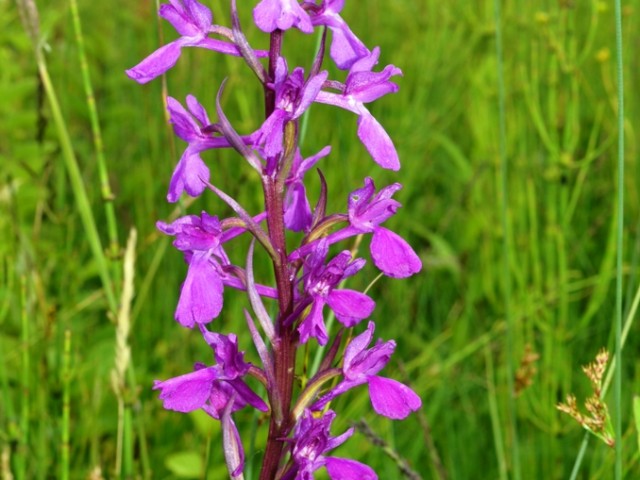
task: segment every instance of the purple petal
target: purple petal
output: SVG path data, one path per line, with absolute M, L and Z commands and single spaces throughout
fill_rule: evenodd
M 212 14 L 210 9 L 202 4 L 195 0 L 183 0 L 186 11 L 191 18 L 193 22 L 199 29 L 203 33 L 207 33 L 212 25 Z
M 372 376 L 369 380 L 369 390 L 371 402 L 374 409 L 377 413 L 392 419 L 404 419 L 413 411 L 418 410 L 422 404 L 420 397 L 411 389 L 398 381 L 384 377 Z
M 321 90 L 317 95 L 315 99 L 315 103 L 322 103 L 335 106 L 352 112 L 360 115 L 363 108 L 364 108 L 361 103 L 347 97 L 345 95 L 336 93 L 323 91 Z
M 352 436 L 355 431 L 355 427 L 351 427 L 343 433 L 335 437 L 331 437 L 327 440 L 326 451 L 332 450 L 343 444 L 347 440 Z
M 347 327 L 351 327 L 355 325 L 365 318 L 369 317 L 375 308 L 375 302 L 369 297 L 363 293 L 348 289 L 334 290 L 327 296 L 327 303 L 334 312 L 337 319 Z
M 342 278 L 344 279 L 354 275 L 362 269 L 366 263 L 366 260 L 362 258 L 359 258 L 352 261 L 344 267 L 343 276 Z M 348 253 L 351 254 L 351 252 Z
M 170 183 L 167 198 L 169 202 L 174 203 L 178 200 L 181 194 L 185 191 L 192 197 L 197 197 L 203 192 L 210 177 L 210 171 L 201 158 L 199 152 L 189 145 L 184 152 L 173 173 Z
M 309 80 L 304 86 L 302 90 L 302 96 L 299 100 L 293 115 L 296 118 L 300 117 L 310 106 L 316 98 L 324 82 L 328 76 L 328 71 L 322 71 Z
M 260 133 L 257 140 L 257 144 L 264 144 L 263 150 L 266 157 L 273 157 L 280 154 L 283 148 L 283 136 L 284 124 L 289 118 L 289 114 L 281 109 L 276 109 L 264 122 L 260 129 Z
M 285 201 L 285 209 L 284 216 L 285 226 L 289 229 L 296 232 L 305 231 L 311 226 L 312 218 L 311 208 L 307 198 L 305 188 L 303 182 L 296 182 L 288 189 Z
M 178 137 L 187 142 L 189 142 L 200 137 L 200 126 L 194 121 L 192 116 L 188 113 L 179 101 L 169 96 L 167 99 L 167 107 L 170 117 L 170 123 L 172 124 L 174 132 Z M 193 96 L 189 95 L 187 98 L 187 104 L 193 104 L 194 100 L 196 104 L 201 106 Z
M 343 368 L 345 379 L 352 381 L 361 380 L 363 377 L 367 379 L 373 375 L 375 375 L 386 366 L 395 350 L 396 344 L 394 340 L 390 340 L 386 342 L 378 340 L 375 346 L 370 349 L 360 352 L 347 367 L 346 363 Z
M 326 457 L 326 461 L 325 466 L 331 480 L 377 480 L 378 478 L 376 474 L 369 466 L 353 460 L 333 457 Z
M 238 394 L 240 399 L 246 404 L 248 404 L 257 409 L 263 412 L 269 411 L 269 408 L 265 402 L 254 392 L 250 388 L 243 380 L 239 379 L 235 379 L 228 382 L 235 389 Z
M 186 278 L 183 284 L 175 315 L 176 320 L 185 327 L 191 328 L 197 323 L 208 323 L 219 315 L 223 304 L 223 284 L 217 272 L 209 262 L 207 253 L 198 252 L 193 254 Z
M 242 399 L 238 397 L 236 390 L 226 382 L 221 382 L 217 380 L 213 382 L 211 392 L 208 398 L 208 401 L 202 408 L 205 412 L 214 418 L 220 420 L 224 410 L 228 405 L 231 399 L 233 399 L 232 412 L 242 409 L 246 404 Z
M 379 225 L 374 232 L 370 247 L 370 249 L 374 264 L 386 275 L 395 278 L 406 278 L 420 271 L 422 267 L 422 262 L 418 256 L 407 242 L 395 233 Z
M 235 44 L 225 41 L 213 38 L 206 37 L 196 42 L 189 46 L 198 47 L 224 54 L 235 56 L 243 56 L 239 49 Z M 255 50 L 254 52 L 257 57 L 263 58 L 268 56 L 268 52 Z
M 380 51 L 380 47 L 374 47 L 370 54 L 366 56 L 361 58 L 356 62 L 352 66 L 349 73 L 350 75 L 356 72 L 370 72 L 373 68 L 378 62 Z
M 305 33 L 312 33 L 313 29 L 310 18 L 306 12 L 302 9 L 297 0 L 262 0 L 254 9 L 253 13 L 255 24 L 263 31 L 269 33 L 277 29 L 286 30 L 292 27 L 296 27 Z
M 310 407 L 311 410 L 316 411 L 322 410 L 329 402 L 341 395 L 345 393 L 351 389 L 361 385 L 368 382 L 366 378 L 362 378 L 354 381 L 343 381 L 339 383 L 336 387 L 332 389 L 324 395 Z
M 163 402 L 164 408 L 167 409 L 182 412 L 189 412 L 202 407 L 209 397 L 215 377 L 215 371 L 210 368 L 205 368 L 164 381 L 155 381 L 153 390 L 161 390 L 159 397 Z
M 344 70 L 351 68 L 353 64 L 370 53 L 366 46 L 358 39 L 343 21 L 340 26 L 330 27 L 332 31 L 332 41 L 330 49 L 330 56 L 339 69 Z
M 166 234 L 175 236 L 174 245 L 176 248 L 184 252 L 196 250 L 205 251 L 211 251 L 218 256 L 223 252 L 220 247 L 222 232 L 221 224 L 217 216 L 212 216 L 203 210 L 200 216 L 194 215 L 188 215 L 180 217 L 170 224 L 158 221 L 156 225 L 158 229 Z
M 300 335 L 300 343 L 304 344 L 312 337 L 316 338 L 320 345 L 325 345 L 328 340 L 328 336 L 324 322 L 322 311 L 325 303 L 320 299 L 316 299 L 313 303 L 310 311 L 307 317 L 302 322 L 298 328 Z
M 392 65 L 388 65 L 382 72 L 372 72 L 368 71 L 354 72 L 349 75 L 348 81 L 344 95 L 350 95 L 355 99 L 363 103 L 368 103 L 388 94 L 398 92 L 399 86 L 389 80 L 389 78 L 396 75 L 402 75 L 402 71 L 398 68 Z
M 126 70 L 126 74 L 132 79 L 141 84 L 145 84 L 164 73 L 175 65 L 181 53 L 181 48 L 184 44 L 183 39 L 179 39 L 161 47 L 144 59 L 138 64 L 130 69 Z
M 198 27 L 189 16 L 185 10 L 184 6 L 178 0 L 170 0 L 171 4 L 162 4 L 159 9 L 159 16 L 163 18 L 169 22 L 181 36 L 185 36 L 190 37 L 195 36 L 201 33 Z
M 167 235 L 176 235 L 181 233 L 187 228 L 191 226 L 196 226 L 200 224 L 201 220 L 197 215 L 185 215 L 187 216 L 180 217 L 170 223 L 159 221 L 156 222 L 156 226 L 159 230 Z
M 346 347 L 344 355 L 344 367 L 347 371 L 351 366 L 353 359 L 367 348 L 371 341 L 375 328 L 375 323 L 369 320 L 367 328 L 364 332 L 353 338 Z
M 354 220 L 359 220 L 359 218 L 363 213 L 367 211 L 372 198 L 375 192 L 375 185 L 371 177 L 365 177 L 364 182 L 364 188 L 357 189 L 350 193 L 348 200 L 348 211 L 350 222 L 354 224 Z
M 399 170 L 400 166 L 398 155 L 392 140 L 384 129 L 365 107 L 361 107 L 361 112 L 358 121 L 358 136 L 376 163 L 378 163 L 381 167 L 395 171 Z
M 208 115 L 205 109 L 193 95 L 189 94 L 186 98 L 186 102 L 190 112 L 200 123 L 202 127 L 206 127 L 211 123 L 208 117 Z
M 221 380 L 233 380 L 246 374 L 249 369 L 249 365 L 244 360 L 244 352 L 238 351 L 237 336 L 233 334 L 225 335 L 215 332 L 210 332 L 202 325 L 199 326 L 205 340 L 214 351 L 215 358 L 222 370 L 217 377 Z
M 299 157 L 299 163 L 296 170 L 295 175 L 297 178 L 302 179 L 305 173 L 310 169 L 321 159 L 325 157 L 330 154 L 331 150 L 331 146 L 326 146 L 316 154 L 302 160 L 298 150 L 297 154 Z

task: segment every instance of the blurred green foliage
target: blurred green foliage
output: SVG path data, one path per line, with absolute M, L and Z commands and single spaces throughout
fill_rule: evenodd
M 403 69 L 400 93 L 377 102 L 372 110 L 396 142 L 403 164 L 399 174 L 379 171 L 355 136 L 355 116 L 321 105 L 313 106 L 303 153 L 312 154 L 330 142 L 334 150 L 321 167 L 328 180 L 331 210 L 344 210 L 348 193 L 370 174 L 380 186 L 397 180 L 405 186 L 398 196 L 404 206 L 389 225 L 413 244 L 426 265 L 423 274 L 405 281 L 381 279 L 369 293 L 376 299 L 377 336 L 396 339 L 399 347 L 386 375 L 407 380 L 424 399 L 423 416 L 396 423 L 374 416 L 363 390 L 335 403 L 338 432 L 360 417 L 424 478 L 438 478 L 431 454 L 437 452 L 450 479 L 508 478 L 510 457 L 508 365 L 517 371 L 528 349 L 540 355 L 515 398 L 523 478 L 568 479 L 583 435 L 579 427 L 555 408 L 569 392 L 586 398 L 589 386 L 579 370 L 604 346 L 613 349 L 615 242 L 616 103 L 613 11 L 607 2 L 503 2 L 506 101 L 512 316 L 515 320 L 513 359 L 506 349 L 498 139 L 497 65 L 492 1 L 348 1 L 342 15 L 367 45 L 382 47 L 381 64 L 393 63 Z M 97 466 L 111 479 L 116 459 L 118 409 L 110 378 L 114 363 L 115 329 L 67 175 L 28 36 L 22 29 L 14 2 L 0 1 L 0 225 L 0 394 L 0 451 L 17 478 L 54 478 L 60 470 L 63 397 L 62 359 L 65 329 L 72 332 L 70 399 L 70 478 L 86 478 Z M 218 427 L 199 416 L 164 411 L 151 388 L 152 380 L 186 373 L 195 361 L 213 361 L 196 333 L 179 328 L 172 318 L 185 267 L 181 257 L 155 229 L 155 222 L 178 212 L 164 200 L 170 175 L 184 145 L 173 139 L 163 108 L 161 79 L 140 87 L 123 72 L 176 34 L 165 22 L 157 23 L 154 1 L 81 2 L 80 13 L 121 240 L 133 226 L 139 233 L 131 336 L 132 363 L 125 400 L 132 413 L 130 452 L 135 475 L 159 478 L 199 475 L 209 464 L 210 478 L 224 478 Z M 107 232 L 87 107 L 68 2 L 40 0 L 41 40 L 104 245 Z M 213 115 L 215 94 L 223 78 L 228 78 L 222 105 L 238 132 L 250 132 L 262 121 L 261 89 L 242 61 L 188 48 L 167 78 L 168 92 L 179 100 L 193 92 Z M 629 94 L 626 106 L 625 312 L 638 285 L 639 231 L 638 100 Z M 232 152 L 206 152 L 214 182 L 253 212 L 260 210 L 260 181 Z M 632 332 L 625 349 L 623 405 L 624 457 L 628 479 L 640 476 L 631 401 L 639 386 L 635 354 L 639 345 Z M 382 479 L 402 478 L 397 463 L 358 434 L 339 451 L 372 465 Z M 632 93 L 638 79 L 638 1 L 628 1 L 624 8 L 626 84 Z M 224 314 L 213 325 L 224 332 L 238 332 L 248 356 L 256 361 L 241 311 L 248 303 L 241 292 L 226 291 Z M 580 478 L 611 479 L 613 451 L 599 442 L 590 443 Z M 315 39 L 295 32 L 285 38 L 286 54 L 308 67 Z M 179 204 L 178 211 L 230 214 L 221 202 L 207 193 L 191 205 Z M 207 1 L 220 23 L 229 25 L 226 0 Z M 247 439 L 256 420 L 251 412 L 238 412 L 238 423 Z M 370 266 L 349 285 L 363 289 L 378 273 Z M 255 47 L 265 47 L 265 38 L 247 27 L 247 35 Z M 250 3 L 240 2 L 243 26 L 250 25 Z M 246 251 L 240 242 L 231 256 L 241 262 Z M 263 266 L 258 275 L 267 283 L 271 273 Z M 261 425 L 255 447 L 265 444 Z M 118 269 L 121 257 L 109 258 Z

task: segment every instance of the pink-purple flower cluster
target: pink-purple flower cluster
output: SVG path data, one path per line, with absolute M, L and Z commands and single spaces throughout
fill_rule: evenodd
M 218 122 L 212 123 L 206 110 L 192 94 L 186 97 L 186 108 L 177 100 L 168 96 L 167 105 L 174 133 L 188 144 L 170 177 L 167 200 L 176 203 L 185 192 L 193 198 L 211 190 L 225 202 L 235 214 L 223 220 L 206 212 L 156 224 L 161 232 L 174 237 L 174 246 L 182 252 L 188 267 L 174 317 L 183 327 L 196 328 L 213 351 L 215 362 L 211 367 L 197 362 L 192 372 L 154 384 L 166 409 L 184 412 L 202 409 L 222 424 L 224 453 L 231 478 L 243 478 L 244 448 L 232 414 L 247 406 L 269 415 L 269 427 L 260 480 L 301 480 L 314 478 L 314 471 L 324 468 L 331 479 L 376 479 L 373 469 L 356 461 L 327 455 L 351 436 L 353 429 L 333 438 L 329 430 L 336 413 L 328 408 L 333 400 L 354 388 L 366 384 L 374 411 L 389 418 L 402 419 L 421 407 L 420 397 L 405 384 L 379 375 L 395 351 L 396 342 L 379 340 L 372 346 L 374 322 L 340 348 L 345 330 L 355 329 L 374 314 L 376 303 L 366 293 L 344 287 L 345 281 L 361 270 L 367 260 L 353 257 L 348 240 L 369 234 L 372 263 L 388 277 L 404 278 L 421 271 L 421 259 L 403 238 L 381 225 L 402 206 L 392 197 L 402 186 L 396 183 L 377 190 L 371 177 L 346 197 L 343 212 L 327 213 L 327 184 L 319 168 L 320 195 L 311 202 L 305 187 L 317 177 L 305 174 L 331 153 L 329 145 L 305 159 L 298 137 L 299 121 L 313 103 L 330 104 L 358 115 L 358 137 L 375 162 L 385 169 L 398 170 L 400 165 L 396 149 L 389 135 L 365 105 L 399 89 L 390 79 L 403 73 L 392 64 L 376 71 L 381 49 L 366 47 L 340 15 L 345 0 L 261 0 L 254 5 L 253 17 L 256 28 L 270 35 L 269 51 L 253 50 L 240 26 L 235 0 L 230 0 L 231 27 L 215 25 L 210 9 L 196 0 L 169 0 L 158 13 L 176 29 L 180 37 L 158 49 L 126 73 L 131 78 L 143 84 L 165 73 L 177 63 L 184 47 L 198 47 L 242 58 L 264 86 L 266 117 L 244 136 L 236 132 L 224 114 L 218 98 L 215 106 Z M 211 171 L 199 154 L 219 148 L 235 149 L 261 177 L 265 211 L 250 214 L 242 205 L 211 183 Z M 235 334 L 225 335 L 208 330 L 206 325 L 219 316 L 223 307 L 225 286 L 246 291 L 253 315 L 247 310 L 244 315 L 262 365 L 245 362 Z M 275 286 L 256 283 L 253 268 L 254 242 L 248 253 L 246 265 L 233 264 L 224 249 L 239 235 L 249 235 L 262 246 L 274 266 Z M 281 52 L 286 31 L 294 28 L 306 34 L 322 29 L 322 45 L 308 72 L 298 65 L 291 69 Z M 294 384 L 297 350 L 314 339 L 320 347 L 330 344 L 315 375 L 299 389 Z M 345 71 L 343 80 L 331 78 L 321 69 L 328 29 L 332 38 L 328 54 L 339 70 Z M 324 320 L 329 309 L 339 322 L 339 331 L 331 331 Z M 245 380 L 251 376 L 265 387 L 265 400 Z M 269 315 L 265 301 L 277 301 L 276 315 Z M 297 247 L 287 250 L 293 238 L 301 239 Z

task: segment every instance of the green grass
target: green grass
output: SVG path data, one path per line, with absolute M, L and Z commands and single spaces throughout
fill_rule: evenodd
M 640 105 L 632 94 L 625 99 L 624 246 L 621 269 L 617 269 L 617 170 L 618 148 L 615 17 L 613 7 L 604 2 L 502 2 L 506 179 L 501 169 L 498 65 L 493 1 L 393 1 L 347 2 L 343 15 L 367 45 L 382 47 L 381 64 L 393 63 L 403 69 L 400 93 L 377 102 L 371 109 L 396 142 L 403 166 L 399 173 L 381 172 L 355 137 L 355 116 L 320 105 L 312 108 L 303 152 L 310 154 L 330 142 L 335 150 L 324 162 L 332 211 L 344 208 L 347 193 L 371 174 L 379 185 L 397 180 L 405 185 L 398 197 L 404 206 L 388 226 L 409 239 L 424 260 L 425 272 L 408 280 L 380 279 L 369 292 L 376 300 L 377 336 L 396 339 L 399 347 L 386 375 L 408 380 L 424 399 L 423 422 L 417 415 L 396 424 L 374 415 L 364 390 L 334 404 L 340 416 L 336 431 L 361 418 L 423 478 L 488 478 L 514 478 L 514 446 L 518 445 L 521 479 L 564 479 L 570 476 L 583 440 L 583 429 L 554 407 L 570 392 L 583 399 L 591 394 L 580 366 L 592 361 L 601 346 L 614 351 L 617 271 L 622 272 L 624 319 L 638 287 L 640 175 L 637 165 Z M 218 424 L 200 415 L 185 415 L 164 411 L 151 388 L 152 382 L 186 372 L 194 362 L 212 359 L 194 332 L 179 328 L 172 316 L 185 267 L 180 255 L 155 229 L 155 220 L 169 218 L 177 208 L 164 200 L 171 171 L 183 148 L 165 122 L 161 80 L 139 87 L 122 73 L 158 46 L 159 27 L 166 41 L 174 39 L 173 29 L 156 21 L 155 2 L 78 2 L 89 80 L 83 76 L 70 4 L 66 1 L 40 2 L 41 37 L 51 83 L 48 97 L 39 78 L 36 58 L 13 1 L 0 0 L 0 231 L 0 367 L 0 451 L 16 479 L 85 478 L 98 466 L 111 479 L 118 464 L 134 477 L 175 478 L 185 463 L 209 465 L 209 479 L 225 478 Z M 168 93 L 180 100 L 194 92 L 212 114 L 217 87 L 228 76 L 223 106 L 238 132 L 251 132 L 262 114 L 261 91 L 242 62 L 190 48 L 167 78 Z M 635 356 L 639 346 L 632 326 L 623 351 L 620 410 L 612 393 L 605 397 L 622 428 L 621 455 L 623 478 L 640 477 L 638 446 L 632 404 L 640 385 Z M 138 232 L 135 284 L 128 339 L 132 359 L 118 395 L 112 385 L 125 240 L 134 226 Z M 260 209 L 260 182 L 231 152 L 207 152 L 215 185 L 240 199 L 249 212 Z M 397 461 L 358 434 L 337 452 L 370 464 L 382 479 L 401 478 Z M 638 1 L 622 5 L 626 92 L 634 92 L 640 70 L 633 48 L 639 41 Z M 613 479 L 616 460 L 614 450 L 591 438 L 576 478 Z M 225 311 L 214 325 L 224 332 L 236 331 L 249 356 L 257 362 L 241 311 L 248 304 L 243 293 L 225 292 Z M 513 399 L 509 388 L 528 345 L 539 355 L 531 385 Z M 230 214 L 226 206 L 210 194 L 178 207 L 178 211 Z M 312 52 L 317 39 L 297 34 L 284 48 L 297 60 L 309 64 L 301 46 Z M 245 439 L 256 426 L 252 412 L 236 415 Z M 221 24 L 227 21 L 227 1 L 208 1 Z M 378 273 L 369 266 L 350 286 L 364 288 Z M 259 425 L 253 452 L 264 447 L 263 427 Z M 51 91 L 60 103 L 60 118 L 50 104 Z M 112 204 L 103 197 L 107 181 L 115 197 Z M 242 262 L 247 252 L 241 245 L 231 255 Z M 85 94 L 89 85 L 95 97 L 95 112 Z M 260 266 L 256 275 L 268 282 L 270 273 Z M 436 452 L 443 468 L 433 467 Z M 511 281 L 507 288 L 504 257 Z

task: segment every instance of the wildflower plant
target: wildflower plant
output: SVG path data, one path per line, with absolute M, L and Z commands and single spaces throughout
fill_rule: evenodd
M 169 181 L 167 201 L 176 202 L 185 193 L 195 198 L 208 191 L 220 197 L 235 214 L 224 220 L 207 212 L 182 217 L 170 223 L 157 222 L 158 230 L 175 238 L 173 244 L 183 254 L 188 267 L 174 317 L 180 325 L 197 331 L 211 348 L 214 360 L 196 364 L 192 372 L 154 384 L 166 409 L 187 413 L 200 408 L 221 422 L 225 457 L 231 478 L 242 478 L 245 465 L 243 443 L 232 417 L 236 411 L 250 407 L 268 415 L 269 426 L 260 479 L 311 479 L 323 467 L 331 479 L 376 479 L 373 469 L 357 461 L 334 456 L 332 451 L 353 435 L 353 427 L 334 437 L 329 429 L 337 413 L 330 409 L 331 401 L 357 387 L 367 388 L 375 412 L 392 419 L 402 419 L 421 407 L 421 398 L 406 385 L 380 375 L 396 348 L 395 341 L 374 340 L 375 324 L 370 320 L 362 333 L 350 332 L 375 313 L 375 301 L 365 293 L 344 287 L 344 281 L 360 272 L 367 260 L 354 257 L 345 242 L 357 236 L 371 235 L 370 252 L 374 265 L 388 277 L 403 278 L 421 271 L 421 261 L 409 244 L 397 234 L 382 226 L 402 205 L 392 197 L 402 186 L 397 183 L 378 189 L 368 177 L 345 198 L 344 212 L 327 213 L 328 187 L 318 164 L 332 153 L 329 146 L 308 155 L 299 143 L 299 120 L 314 102 L 340 107 L 357 115 L 357 136 L 374 161 L 384 169 L 398 170 L 400 165 L 393 141 L 365 105 L 399 89 L 392 79 L 403 72 L 392 64 L 377 70 L 380 48 L 367 48 L 340 15 L 345 0 L 262 0 L 253 5 L 254 26 L 269 35 L 269 51 L 252 49 L 241 27 L 235 0 L 230 0 L 230 27 L 215 24 L 210 8 L 195 0 L 171 0 L 158 11 L 178 32 L 179 38 L 161 47 L 126 73 L 139 83 L 147 83 L 175 66 L 184 47 L 196 47 L 242 58 L 264 88 L 265 117 L 252 133 L 239 134 L 225 116 L 220 100 L 224 84 L 220 86 L 215 106 L 215 121 L 194 95 L 187 96 L 185 104 L 168 96 L 167 107 L 176 136 L 188 143 Z M 233 148 L 259 176 L 263 191 L 264 211 L 252 213 L 218 188 L 200 154 L 208 149 Z M 213 332 L 208 325 L 221 314 L 225 287 L 246 291 L 251 311 L 245 309 L 245 319 L 262 365 L 248 363 L 235 335 Z M 321 28 L 322 42 L 309 70 L 291 64 L 281 55 L 286 32 L 293 29 L 309 34 Z M 294 385 L 297 351 L 308 344 L 328 345 L 318 371 L 300 387 Z M 257 242 L 273 264 L 275 286 L 256 283 L 252 261 Z M 253 236 L 244 265 L 234 265 L 225 250 L 240 234 Z M 333 80 L 322 67 L 329 33 L 331 37 L 328 55 L 345 77 Z M 329 330 L 324 320 L 329 309 L 341 325 L 336 333 Z M 265 386 L 266 398 L 262 398 L 245 380 L 251 376 Z M 317 180 L 320 186 L 319 197 L 309 200 L 306 187 Z M 302 237 L 295 249 L 286 247 Z M 308 172 L 317 167 L 317 178 Z

